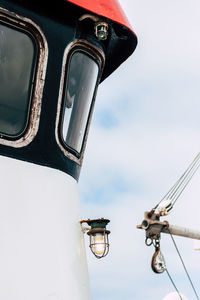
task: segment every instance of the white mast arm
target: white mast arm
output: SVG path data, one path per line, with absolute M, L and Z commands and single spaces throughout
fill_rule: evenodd
M 200 240 L 200 231 L 187 228 L 169 224 L 168 226 L 161 229 L 161 232 L 170 234 L 184 237 L 188 237 L 188 238 Z

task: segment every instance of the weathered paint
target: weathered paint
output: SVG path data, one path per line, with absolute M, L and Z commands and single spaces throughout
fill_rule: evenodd
M 132 31 L 132 28 L 122 9 L 117 0 L 65 0 L 83 8 L 96 14 L 110 19 L 113 21 L 118 23 L 128 28 Z
M 25 30 L 32 34 L 38 45 L 38 54 L 36 72 L 34 80 L 35 82 L 35 87 L 33 88 L 31 108 L 29 121 L 29 125 L 28 125 L 25 133 L 17 139 L 11 140 L 13 139 L 5 139 L 3 135 L 0 135 L 0 144 L 8 146 L 11 146 L 15 148 L 20 148 L 26 146 L 32 142 L 36 135 L 38 130 L 39 124 L 39 119 L 41 111 L 41 107 L 42 95 L 44 86 L 44 82 L 46 74 L 46 70 L 48 57 L 48 45 L 45 37 L 39 26 L 29 19 L 10 12 L 4 8 L 0 7 L 0 18 L 4 19 L 5 17 L 7 21 L 15 24 L 17 26 L 21 26 Z
M 99 81 L 101 77 L 104 65 L 105 59 L 104 53 L 100 49 L 89 42 L 84 40 L 75 39 L 75 40 L 68 45 L 65 50 L 63 58 L 62 73 L 61 79 L 60 82 L 60 87 L 58 100 L 58 104 L 56 121 L 56 125 L 55 132 L 56 140 L 60 148 L 65 155 L 67 157 L 75 162 L 80 165 L 81 165 L 83 160 L 83 156 L 85 149 L 88 135 L 88 131 L 91 121 L 91 117 L 94 107 L 95 98 Z M 88 121 L 88 125 L 86 130 L 85 135 L 83 146 L 81 154 L 79 158 L 75 156 L 75 155 L 71 153 L 64 147 L 60 141 L 59 134 L 59 123 L 61 118 L 62 108 L 62 99 L 64 87 L 64 80 L 66 71 L 66 67 L 67 57 L 69 53 L 74 47 L 80 47 L 80 49 L 85 49 L 85 51 L 89 53 L 93 53 L 95 57 L 99 60 L 100 64 L 100 68 L 99 72 L 97 85 L 95 91 L 91 107 L 91 112 Z
M 1 173 L 0 223 L 0 299 L 9 300 L 45 300 L 49 299 L 56 300 L 62 300 L 66 299 L 75 300 L 90 300 L 87 267 L 83 234 L 81 230 L 79 210 L 79 197 L 77 183 L 72 177 L 60 171 L 5 157 L 0 157 Z

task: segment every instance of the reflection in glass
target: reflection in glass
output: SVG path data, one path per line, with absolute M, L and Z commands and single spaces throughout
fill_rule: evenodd
M 84 53 L 79 51 L 74 53 L 71 58 L 67 76 L 67 83 L 64 96 L 65 102 L 62 133 L 63 137 L 66 144 L 72 148 L 77 152 L 80 153 L 87 124 L 88 117 L 94 93 L 96 85 L 98 74 L 99 69 L 97 63 L 90 57 Z
M 96 256 L 100 258 L 106 255 L 107 254 L 109 249 L 107 248 L 109 247 L 108 240 L 107 241 L 108 237 L 109 236 L 105 236 L 105 233 L 96 233 L 92 235 L 91 234 L 90 246 L 92 251 L 95 255 Z
M 9 26 L 0 24 L 0 133 L 13 137 L 20 135 L 25 130 L 28 117 L 32 79 L 32 72 L 34 60 L 34 55 L 35 47 L 31 38 L 25 33 Z

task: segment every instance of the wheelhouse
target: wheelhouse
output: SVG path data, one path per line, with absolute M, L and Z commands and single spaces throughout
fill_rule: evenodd
M 0 89 L 0 154 L 61 170 L 78 179 L 87 139 L 96 94 L 99 83 L 112 73 L 135 49 L 137 42 L 136 36 L 129 28 L 96 13 L 87 11 L 85 6 L 81 3 L 77 5 L 75 1 L 58 1 L 55 8 L 54 2 L 46 6 L 35 1 L 13 0 L 0 0 L 0 70 L 1 74 Z
M 36 25 L 30 20 L 25 20 L 21 17 L 14 18 L 9 12 L 1 8 L 0 13 L 0 71 L 1 75 L 0 86 L 0 144 L 17 148 L 25 146 L 31 142 L 37 133 L 41 108 L 42 91 L 44 83 L 44 78 L 46 67 L 46 58 L 48 54 L 47 44 L 43 35 Z
M 105 59 L 103 51 L 91 43 L 84 40 L 75 40 L 65 50 L 63 61 L 63 71 L 61 81 L 57 120 L 56 135 L 57 142 L 64 154 L 71 159 L 79 163 L 81 162 L 86 140 L 95 97 L 97 89 L 102 73 Z
M 109 75 L 135 50 L 137 39 L 120 10 L 116 0 L 62 0 L 48 2 L 31 0 L 0 0 L 0 147 L 1 185 L 5 192 L 1 194 L 0 209 L 0 286 L 0 299 L 9 300 L 61 299 L 82 300 L 90 299 L 88 274 L 83 232 L 80 223 L 80 214 L 78 180 L 81 167 L 98 86 Z M 93 228 L 89 231 L 91 251 L 99 258 L 107 254 L 109 246 L 107 224 L 109 220 L 100 218 L 86 221 Z

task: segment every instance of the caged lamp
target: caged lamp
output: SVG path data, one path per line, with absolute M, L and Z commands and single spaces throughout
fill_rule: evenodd
M 90 227 L 90 228 L 87 233 L 89 235 L 90 239 L 90 244 L 89 246 L 92 252 L 95 256 L 97 259 L 104 257 L 108 254 L 109 250 L 109 240 L 108 236 L 110 233 L 110 231 L 106 229 L 107 224 L 111 221 L 110 220 L 102 218 L 98 219 L 96 219 L 90 220 L 91 219 L 86 220 L 82 220 L 81 223 L 87 223 Z

